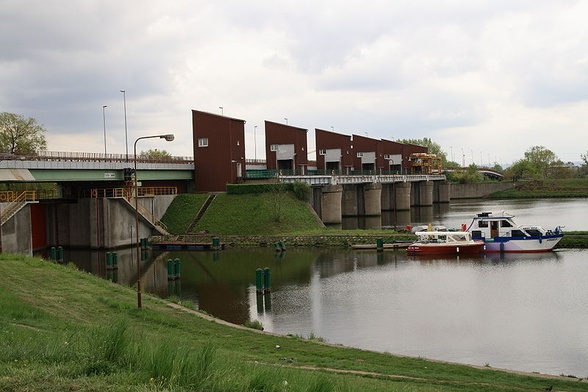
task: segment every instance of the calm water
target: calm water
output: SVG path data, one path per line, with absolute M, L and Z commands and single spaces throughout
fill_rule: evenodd
M 164 297 L 174 295 L 194 301 L 199 308 L 220 318 L 239 324 L 252 320 L 260 320 L 268 332 L 320 336 L 329 342 L 384 352 L 464 363 L 544 373 L 588 377 L 588 250 L 561 250 L 539 255 L 488 255 L 471 258 L 434 258 L 410 257 L 403 252 L 367 252 L 320 248 L 290 249 L 279 257 L 271 248 L 230 249 L 220 252 L 178 252 L 154 254 L 143 266 L 142 282 L 146 290 Z M 563 224 L 567 230 L 586 230 L 586 199 L 569 199 L 561 201 L 469 202 L 453 203 L 447 208 L 413 212 L 408 224 L 432 223 L 455 227 L 468 222 L 473 214 L 482 211 L 506 211 L 514 213 L 519 223 L 536 223 L 551 228 Z M 65 254 L 82 267 L 97 274 L 125 283 L 136 281 L 134 258 L 129 250 L 119 253 L 119 269 L 115 277 L 103 267 L 104 254 Z M 272 291 L 265 296 L 257 294 L 255 288 L 255 269 L 267 267 L 271 269 Z M 178 258 L 183 262 L 181 280 L 167 281 L 166 260 Z

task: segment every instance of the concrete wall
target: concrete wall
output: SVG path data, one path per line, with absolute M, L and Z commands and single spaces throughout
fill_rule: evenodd
M 2 246 L 2 253 L 12 253 L 32 255 L 32 248 L 31 215 L 29 204 L 27 204 L 11 218 L 1 226 Z M 2 209 L 9 203 L 0 203 L 0 208 Z
M 451 184 L 450 199 L 459 199 L 482 198 L 499 191 L 515 188 L 519 184 L 515 182 L 493 182 L 489 183 L 469 184 Z
M 90 198 L 86 199 L 80 199 L 75 203 L 56 204 L 48 209 L 47 225 L 48 233 L 48 246 L 59 246 L 77 248 L 108 249 L 131 246 L 136 242 L 136 223 L 134 206 L 130 205 L 125 199 L 103 199 Z M 157 219 L 162 218 L 166 210 L 174 199 L 175 195 L 140 197 L 138 202 Z M 147 238 L 156 233 L 151 224 L 139 214 L 139 238 Z

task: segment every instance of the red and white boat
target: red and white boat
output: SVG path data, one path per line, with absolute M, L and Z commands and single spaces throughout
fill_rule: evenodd
M 463 254 L 478 254 L 484 250 L 485 243 L 481 240 L 473 240 L 470 232 L 462 231 L 421 231 L 415 233 L 418 240 L 407 247 L 407 254 L 437 255 L 454 254 L 456 255 Z

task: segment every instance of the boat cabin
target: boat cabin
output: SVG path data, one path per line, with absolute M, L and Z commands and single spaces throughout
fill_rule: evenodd
M 473 221 L 468 229 L 474 238 L 518 237 L 536 237 L 543 236 L 547 234 L 544 229 L 538 226 L 524 226 L 518 225 L 513 221 L 514 215 L 504 214 L 495 216 L 490 212 L 483 212 L 474 217 Z
M 440 231 L 423 231 L 421 232 L 416 232 L 417 238 L 418 238 L 417 242 L 422 243 L 446 243 L 448 244 L 460 242 L 467 242 L 472 241 L 472 234 L 468 232 L 462 232 Z

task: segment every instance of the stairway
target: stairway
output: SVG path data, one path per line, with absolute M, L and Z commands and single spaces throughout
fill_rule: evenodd
M 204 203 L 201 207 L 197 214 L 188 227 L 186 231 L 186 233 L 190 233 L 202 217 L 215 198 L 217 194 L 210 194 Z

